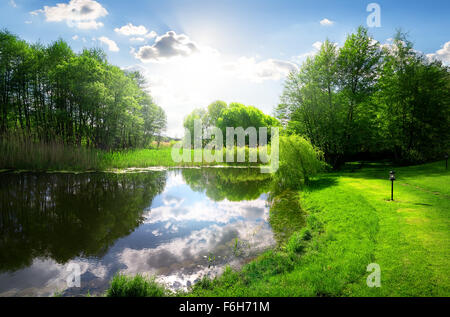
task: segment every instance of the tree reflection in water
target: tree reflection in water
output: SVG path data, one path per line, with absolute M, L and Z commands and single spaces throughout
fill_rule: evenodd
M 262 193 L 267 193 L 270 185 L 270 174 L 261 173 L 259 168 L 231 168 L 225 169 L 207 168 L 201 169 L 184 169 L 182 172 L 183 178 L 193 191 L 204 191 L 209 198 L 215 201 L 221 201 L 225 199 L 232 201 L 252 200 L 260 197 Z
M 50 257 L 58 263 L 65 263 L 76 256 L 89 257 L 102 257 L 116 240 L 131 233 L 141 222 L 144 209 L 151 205 L 153 198 L 165 188 L 166 172 L 153 172 L 121 175 L 104 173 L 76 174 L 33 174 L 27 173 L 19 174 L 1 173 L 0 192 L 0 272 L 11 271 L 30 266 L 36 257 Z

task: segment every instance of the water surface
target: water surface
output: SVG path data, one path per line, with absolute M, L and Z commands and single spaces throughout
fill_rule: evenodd
M 269 211 L 266 196 L 269 181 L 266 174 L 261 174 L 258 169 L 233 169 L 203 168 L 120 174 L 106 173 L 65 174 L 31 173 L 0 173 L 0 296 L 49 296 L 57 292 L 67 296 L 103 293 L 114 273 L 157 275 L 158 279 L 172 289 L 186 288 L 204 275 L 214 276 L 222 271 L 226 264 L 237 267 L 276 243 L 268 221 Z M 79 265 L 81 274 L 81 287 L 67 287 L 68 269 L 72 263 Z

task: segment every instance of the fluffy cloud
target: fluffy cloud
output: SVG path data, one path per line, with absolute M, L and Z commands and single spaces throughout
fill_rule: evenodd
M 119 48 L 115 42 L 115 41 L 112 40 L 104 36 L 103 36 L 98 39 L 98 40 L 103 43 L 107 45 L 109 50 L 113 52 L 118 52 L 119 50 Z
M 46 6 L 42 9 L 31 12 L 31 14 L 36 15 L 40 13 L 44 14 L 47 22 L 59 22 L 66 21 L 69 26 L 84 29 L 96 29 L 103 26 L 103 23 L 95 21 L 99 18 L 106 16 L 108 13 L 106 9 L 99 3 L 93 0 L 71 0 L 68 4 L 64 3 L 59 3 L 52 7 Z
M 80 29 L 86 30 L 93 29 L 97 29 L 101 27 L 103 27 L 104 24 L 102 22 L 90 21 L 80 21 L 82 22 L 71 23 L 69 22 L 68 26 L 74 26 Z
M 135 53 L 135 57 L 144 62 L 149 62 L 162 61 L 177 57 L 186 57 L 198 52 L 198 46 L 185 35 L 183 34 L 177 34 L 173 31 L 170 31 L 165 34 L 161 36 L 157 37 L 154 44 L 150 46 L 148 45 L 140 47 L 138 51 Z
M 255 58 L 240 57 L 237 62 L 224 65 L 225 70 L 230 71 L 236 74 L 239 78 L 247 79 L 253 82 L 261 82 L 265 80 L 278 80 L 286 76 L 288 73 L 297 69 L 297 65 L 288 61 L 277 60 L 273 59 L 269 59 L 257 62 Z
M 320 23 L 323 26 L 330 26 L 334 24 L 335 22 L 330 20 L 326 18 L 325 18 L 321 20 Z
M 450 41 L 449 41 L 444 44 L 442 49 L 437 50 L 435 53 L 427 54 L 426 56 L 431 60 L 440 60 L 445 64 L 450 64 Z
M 168 124 L 167 135 L 182 137 L 184 132 L 183 125 L 183 119 L 187 114 L 200 105 L 207 105 L 218 98 L 227 102 L 237 101 L 258 106 L 264 113 L 270 113 L 279 96 L 279 90 L 270 82 L 282 80 L 289 72 L 297 67 L 294 63 L 283 60 L 244 56 L 226 55 L 209 46 L 198 42 L 183 35 L 179 35 L 174 32 L 169 32 L 156 39 L 152 46 L 143 44 L 130 49 L 130 54 L 145 63 L 140 63 L 132 67 L 140 70 L 147 80 L 149 91 L 157 104 L 164 108 L 168 115 Z M 190 43 L 193 48 L 189 48 Z
M 146 27 L 142 25 L 138 26 L 135 26 L 131 23 L 126 24 L 128 25 L 123 26 L 120 28 L 115 28 L 114 31 L 119 34 L 127 36 L 136 35 L 142 35 L 140 36 L 147 34 L 148 31 Z

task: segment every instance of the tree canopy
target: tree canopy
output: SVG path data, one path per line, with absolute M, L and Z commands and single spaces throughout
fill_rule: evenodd
M 215 101 L 209 105 L 206 109 L 198 108 L 193 110 L 184 120 L 184 126 L 190 133 L 192 139 L 194 135 L 194 122 L 197 118 L 202 120 L 202 127 L 204 134 L 210 127 L 216 127 L 220 129 L 225 140 L 227 127 L 232 127 L 234 128 L 241 127 L 245 130 L 250 127 L 259 128 L 265 127 L 268 128 L 268 140 L 270 140 L 270 127 L 280 126 L 279 120 L 269 115 L 264 114 L 261 110 L 253 106 L 246 106 L 240 103 L 233 102 L 228 105 L 222 101 Z
M 340 165 L 343 161 L 357 157 L 376 158 L 392 158 L 401 162 L 421 162 L 441 156 L 450 146 L 449 118 L 450 114 L 450 68 L 437 61 L 430 61 L 423 55 L 416 51 L 403 33 L 398 32 L 391 45 L 383 45 L 372 39 L 365 28 L 360 27 L 357 32 L 348 36 L 343 46 L 339 48 L 333 43 L 327 40 L 316 55 L 307 59 L 298 71 L 291 72 L 286 81 L 280 104 L 275 110 L 276 116 L 286 128 L 288 134 L 298 134 L 307 137 L 313 145 L 323 151 L 325 159 L 334 166 Z
M 166 116 L 163 110 L 154 103 L 150 95 L 146 92 L 144 78 L 137 72 L 123 70 L 108 63 L 105 53 L 99 49 L 85 49 L 79 53 L 75 53 L 64 40 L 58 40 L 47 46 L 40 44 L 29 44 L 7 31 L 0 31 L 0 134 L 20 132 L 27 136 L 40 141 L 46 141 L 58 138 L 69 144 L 109 149 L 126 148 L 146 145 L 154 138 L 160 136 L 166 125 Z

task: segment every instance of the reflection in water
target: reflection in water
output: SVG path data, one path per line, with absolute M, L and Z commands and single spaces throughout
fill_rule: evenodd
M 273 234 L 268 223 L 269 213 L 266 201 L 267 175 L 260 174 L 258 169 L 184 169 L 180 171 L 116 174 L 99 173 L 91 174 L 0 174 L 0 295 L 50 295 L 59 290 L 69 295 L 104 292 L 112 275 L 119 271 L 128 274 L 144 273 L 157 274 L 160 280 L 173 289 L 189 286 L 204 274 L 218 274 L 227 263 L 235 267 L 274 244 Z M 70 263 L 80 264 L 81 273 L 81 288 L 67 288 L 66 279 L 69 273 L 66 269 Z
M 250 200 L 258 198 L 261 194 L 267 192 L 270 184 L 269 181 L 270 175 L 266 173 L 260 173 L 258 169 L 251 168 L 243 169 L 238 168 L 220 169 L 205 168 L 200 170 L 192 169 L 185 169 L 182 171 L 183 177 L 194 191 L 201 191 L 205 190 L 206 195 L 214 201 L 220 201 L 226 198 L 227 200 L 232 201 Z

